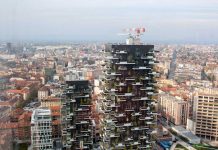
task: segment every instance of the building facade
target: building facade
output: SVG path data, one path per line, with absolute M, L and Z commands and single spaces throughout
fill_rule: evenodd
M 161 93 L 163 94 L 159 94 L 158 105 L 158 110 L 160 114 L 161 112 L 162 117 L 166 118 L 168 120 L 168 124 L 170 122 L 176 125 L 181 125 L 186 126 L 189 109 L 189 105 L 187 101 L 185 101 L 179 97 L 175 97 L 165 93 Z
M 43 99 L 47 99 L 50 94 L 50 90 L 49 87 L 45 86 L 41 87 L 38 91 L 38 100 L 41 101 Z
M 33 112 L 31 119 L 31 145 L 33 150 L 51 150 L 53 149 L 52 132 L 52 124 L 51 126 L 52 121 L 51 116 L 51 112 L 49 109 L 45 108 L 46 109 L 41 108 L 39 109 L 35 109 Z
M 48 107 L 49 108 L 55 106 L 61 106 L 61 99 L 56 97 L 48 97 L 45 99 L 41 99 L 40 104 L 41 102 L 41 107 Z
M 88 80 L 83 80 L 75 77 L 70 80 L 66 81 L 66 84 L 64 88 L 65 90 L 63 94 L 62 107 L 62 133 L 63 149 L 68 150 L 74 150 L 78 149 L 78 150 L 82 149 L 85 150 L 85 149 L 89 150 L 93 149 L 93 122 L 91 116 L 91 107 L 92 103 L 91 94 L 91 88 Z
M 31 138 L 31 118 L 32 112 L 26 111 L 21 115 L 19 116 L 18 123 L 18 139 L 21 140 L 30 142 Z
M 206 139 L 212 141 L 218 141 L 218 127 L 217 123 L 218 117 L 218 89 L 211 89 L 207 88 L 205 89 L 199 90 L 194 97 L 193 102 L 194 102 L 193 109 L 193 117 L 191 122 L 187 125 L 189 129 L 193 129 L 192 130 L 195 134 L 203 139 Z
M 136 149 L 151 149 L 152 143 L 151 137 L 151 133 L 156 126 L 156 116 L 153 99 L 156 92 L 155 85 L 155 77 L 157 73 L 155 72 L 153 67 L 156 62 L 154 54 L 154 45 L 113 45 L 107 47 L 105 52 L 107 56 L 105 67 L 105 77 L 102 82 L 103 86 L 102 99 L 102 104 L 103 116 L 101 119 L 101 135 L 102 139 L 101 148 L 109 150 Z

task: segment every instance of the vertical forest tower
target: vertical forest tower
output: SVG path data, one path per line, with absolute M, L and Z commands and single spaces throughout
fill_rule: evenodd
M 130 36 L 127 40 L 127 44 L 121 45 L 108 45 L 105 51 L 106 55 L 106 63 L 103 65 L 105 69 L 105 76 L 102 81 L 103 86 L 102 95 L 102 105 L 103 115 L 101 118 L 101 135 L 102 139 L 101 148 L 107 150 L 142 149 L 152 149 L 152 143 L 151 134 L 156 125 L 156 116 L 154 104 L 155 86 L 155 77 L 157 73 L 154 70 L 154 64 L 156 63 L 154 53 L 154 45 L 143 45 L 137 42 L 134 42 L 134 37 Z

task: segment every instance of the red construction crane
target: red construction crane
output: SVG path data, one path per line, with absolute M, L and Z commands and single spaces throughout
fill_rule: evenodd
M 123 33 L 117 35 L 123 35 L 128 36 L 127 40 L 127 44 L 140 44 L 140 36 L 144 34 L 145 30 L 145 28 L 141 27 L 137 27 L 139 28 L 127 28 L 123 30 Z
M 143 35 L 144 31 L 145 33 L 145 28 L 143 27 L 140 27 L 136 28 L 128 28 L 124 29 L 124 33 L 126 33 L 133 36 L 138 36 Z

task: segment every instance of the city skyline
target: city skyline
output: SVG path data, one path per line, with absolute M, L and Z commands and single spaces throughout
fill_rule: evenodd
M 171 0 L 166 0 L 162 1 L 158 0 L 146 0 L 148 1 L 138 0 L 134 1 L 128 0 L 114 1 L 116 0 L 108 0 L 104 1 L 96 0 L 91 1 L 85 0 L 80 1 L 76 0 L 66 1 L 68 0 L 52 0 L 42 1 L 24 0 L 20 1 L 14 0 L 10 0 L 6 1 L 0 1 L 1 8 L 0 13 L 1 24 L 0 25 L 0 41 L 82 41 L 123 41 L 124 37 L 118 36 L 117 34 L 122 32 L 122 29 L 132 27 L 145 27 L 147 31 L 142 41 L 153 43 L 195 43 L 202 44 L 207 43 L 218 44 L 218 35 L 216 29 L 218 25 L 218 8 L 217 10 L 218 2 L 214 0 L 210 0 L 210 2 L 203 0 L 180 1 L 176 2 Z
M 149 45 L 141 44 L 139 38 L 128 38 L 126 44 L 106 44 L 101 43 L 63 44 L 30 43 L 24 44 L 0 43 L 0 78 L 1 91 L 0 108 L 0 149 L 28 149 L 47 146 L 62 150 L 79 149 L 99 150 L 110 149 L 150 149 L 174 149 L 183 147 L 183 149 L 218 149 L 218 135 L 213 133 L 218 130 L 216 126 L 218 109 L 218 45 L 181 45 L 171 44 Z M 42 108 L 50 112 L 40 114 Z M 45 131 L 46 134 L 37 134 Z

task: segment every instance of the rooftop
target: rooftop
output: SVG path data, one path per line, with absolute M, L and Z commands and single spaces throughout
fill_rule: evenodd
M 186 129 L 181 126 L 175 126 L 171 128 L 173 129 L 173 130 L 182 136 L 186 138 L 191 141 L 199 141 L 200 143 L 200 138 L 195 135 L 190 131 Z
M 51 121 L 51 116 L 50 118 L 51 114 L 51 110 L 47 108 L 38 108 L 34 110 L 31 118 L 31 123 L 34 123 L 39 120 L 46 120 Z

